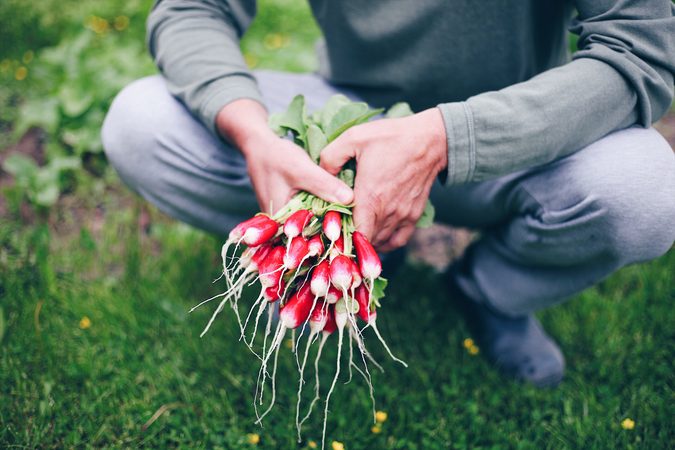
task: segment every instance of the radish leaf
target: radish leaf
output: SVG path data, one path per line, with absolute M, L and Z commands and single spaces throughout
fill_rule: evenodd
M 415 227 L 422 228 L 428 228 L 433 224 L 434 220 L 435 213 L 435 209 L 433 205 L 430 200 L 427 200 L 424 211 L 423 211 L 422 215 L 418 220 Z
M 307 146 L 308 152 L 312 160 L 317 163 L 319 162 L 321 150 L 326 146 L 328 142 L 326 137 L 318 126 L 312 123 L 311 122 L 307 128 Z
M 410 107 L 408 103 L 404 102 L 400 102 L 391 106 L 387 111 L 384 118 L 398 118 L 412 115 L 414 114 Z

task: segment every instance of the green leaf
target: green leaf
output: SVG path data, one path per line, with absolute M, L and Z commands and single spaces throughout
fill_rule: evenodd
M 415 227 L 422 228 L 428 228 L 433 224 L 435 215 L 435 209 L 433 205 L 430 200 L 427 200 L 424 211 L 423 211 L 422 215 L 418 220 Z
M 274 113 L 269 116 L 268 123 L 273 132 L 279 136 L 282 137 L 286 136 L 288 130 L 281 125 L 283 119 L 286 113 Z
M 414 114 L 408 103 L 404 102 L 400 102 L 391 106 L 387 111 L 384 118 L 397 118 L 409 116 Z
M 51 134 L 55 134 L 59 125 L 60 117 L 57 100 L 53 98 L 45 99 L 31 99 L 22 104 L 19 109 L 19 114 L 15 125 L 13 134 L 18 137 L 22 136 L 30 127 L 37 126 L 42 128 Z
M 339 110 L 344 106 L 352 102 L 345 96 L 341 94 L 337 94 L 330 97 L 324 106 L 323 109 L 314 113 L 314 120 L 320 124 L 321 128 L 325 131 Z
M 356 125 L 366 122 L 371 118 L 379 114 L 383 111 L 382 109 L 370 110 L 367 104 L 362 102 L 357 103 L 352 103 L 342 106 L 332 119 L 328 125 L 324 130 L 329 142 L 333 141 L 335 139 L 346 130 Z
M 46 185 L 41 189 L 33 196 L 32 200 L 38 205 L 46 207 L 50 207 L 54 205 L 58 199 L 59 195 L 59 188 L 56 182 Z
M 279 120 L 279 126 L 280 126 L 294 132 L 301 141 L 305 142 L 306 130 L 305 122 L 306 116 L 304 95 L 296 95 L 291 102 L 285 113 L 284 112 Z
M 380 306 L 379 300 L 385 296 L 385 290 L 388 284 L 388 280 L 382 277 L 378 277 L 378 278 L 374 280 L 372 289 L 371 294 L 371 298 L 374 303 L 378 306 Z
M 338 178 L 350 187 L 353 188 L 354 184 L 355 175 L 355 171 L 352 169 L 344 169 L 339 172 L 338 177 Z
M 328 142 L 326 137 L 318 126 L 314 124 L 310 124 L 307 128 L 307 145 L 309 154 L 312 160 L 317 163 L 319 162 L 321 150 L 326 146 Z
M 19 180 L 27 180 L 34 179 L 37 175 L 39 169 L 36 163 L 30 158 L 22 154 L 14 153 L 7 157 L 2 166 L 3 170 L 12 175 Z
M 81 116 L 93 103 L 93 97 L 90 92 L 85 92 L 81 89 L 79 89 L 75 86 L 68 84 L 64 84 L 58 92 L 58 97 L 62 110 L 66 116 L 74 118 Z

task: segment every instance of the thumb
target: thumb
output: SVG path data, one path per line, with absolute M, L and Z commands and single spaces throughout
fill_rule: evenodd
M 338 138 L 323 149 L 320 156 L 320 166 L 331 174 L 336 175 L 341 169 L 345 163 L 356 156 L 356 152 L 354 147 L 345 143 L 344 141 Z
M 297 184 L 299 189 L 307 191 L 321 198 L 326 201 L 334 203 L 349 204 L 353 201 L 353 191 L 346 184 L 317 165 L 310 163 L 305 170 L 299 173 Z

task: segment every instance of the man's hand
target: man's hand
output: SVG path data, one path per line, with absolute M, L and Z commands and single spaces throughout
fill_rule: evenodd
M 447 166 L 447 149 L 445 129 L 440 111 L 436 107 L 408 117 L 378 120 L 357 126 L 348 130 L 323 150 L 321 156 L 321 167 L 335 175 L 349 159 L 356 158 L 357 168 L 354 191 L 355 199 L 354 221 L 357 228 L 369 237 L 378 250 L 389 251 L 405 245 L 414 231 L 416 223 L 422 214 L 433 183 L 438 173 Z
M 347 185 L 315 164 L 302 148 L 287 140 L 281 139 L 272 132 L 267 123 L 267 113 L 260 103 L 243 98 L 226 105 L 219 113 L 216 119 L 216 125 L 220 132 L 238 148 L 245 156 L 249 173 L 261 210 L 271 214 L 275 212 L 285 205 L 296 192 L 302 190 L 309 192 L 329 202 L 351 203 L 353 199 L 353 192 Z

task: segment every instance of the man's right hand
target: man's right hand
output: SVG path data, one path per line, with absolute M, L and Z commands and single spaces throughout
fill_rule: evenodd
M 353 192 L 347 185 L 314 163 L 303 149 L 291 142 L 275 135 L 267 124 L 267 112 L 258 102 L 242 98 L 227 105 L 217 114 L 216 125 L 223 136 L 234 144 L 242 152 L 246 159 L 250 178 L 261 210 L 271 214 L 275 212 L 285 205 L 296 192 L 303 190 L 311 193 L 327 201 L 348 204 L 353 201 Z

